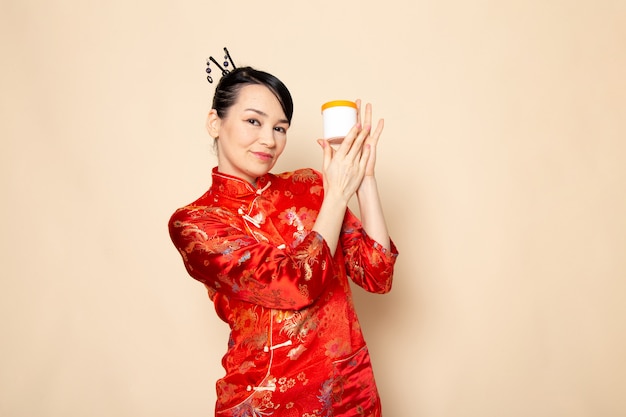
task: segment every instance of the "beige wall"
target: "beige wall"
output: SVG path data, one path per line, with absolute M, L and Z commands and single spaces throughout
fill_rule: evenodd
M 288 147 L 279 168 L 320 167 L 320 152 L 313 140 L 321 134 L 320 104 L 328 99 L 361 97 L 374 103 L 376 115 L 385 117 L 386 127 L 379 154 L 379 178 L 390 228 L 400 250 L 394 292 L 384 297 L 355 293 L 387 416 L 456 417 L 609 417 L 626 415 L 626 155 L 626 2 L 621 0 L 403 1 L 255 1 L 85 1 L 1 0 L 0 11 L 1 55 L 1 163 L 0 416 L 103 417 L 208 416 L 213 412 L 214 381 L 222 375 L 219 362 L 226 345 L 226 328 L 216 317 L 200 285 L 187 276 L 167 234 L 166 223 L 173 210 L 200 195 L 209 185 L 209 172 L 215 161 L 203 124 L 213 90 L 204 78 L 204 59 L 228 46 L 236 63 L 256 65 L 281 77 L 293 92 L 297 107 Z

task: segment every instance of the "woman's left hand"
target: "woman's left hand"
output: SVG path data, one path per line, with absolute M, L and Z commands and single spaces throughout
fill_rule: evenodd
M 371 129 L 369 136 L 366 138 L 365 143 L 370 145 L 371 152 L 365 171 L 365 177 L 370 176 L 375 176 L 376 153 L 377 143 L 384 127 L 384 120 L 379 118 L 376 128 L 372 133 Z M 362 126 L 366 127 L 367 126 L 372 127 L 372 105 L 368 102 L 365 107 L 365 118 Z M 357 111 L 357 123 L 361 123 L 361 99 L 356 99 Z

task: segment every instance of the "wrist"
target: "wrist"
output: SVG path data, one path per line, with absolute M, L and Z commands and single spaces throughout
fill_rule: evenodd
M 330 189 L 332 190 L 325 191 L 323 200 L 322 205 L 326 206 L 330 208 L 335 211 L 347 208 L 350 200 L 350 197 L 339 191 L 334 190 Z
M 377 188 L 377 183 L 376 179 L 374 175 L 366 175 L 361 182 L 357 190 L 357 194 L 360 194 L 368 191 L 369 190 L 376 190 Z

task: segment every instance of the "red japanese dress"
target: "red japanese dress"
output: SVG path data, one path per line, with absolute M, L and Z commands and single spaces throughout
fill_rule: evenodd
M 354 308 L 348 278 L 366 290 L 375 293 L 387 293 L 391 288 L 393 268 L 398 251 L 393 244 L 389 252 L 365 234 L 359 220 L 348 210 L 345 215 L 339 244 L 334 257 L 321 235 L 311 230 L 323 199 L 322 175 L 310 169 L 275 175 L 269 174 L 259 178 L 256 190 L 249 182 L 219 172 L 214 167 L 211 188 L 195 202 L 177 210 L 169 220 L 170 237 L 181 255 L 188 273 L 206 286 L 220 318 L 231 327 L 227 351 L 221 362 L 227 374 L 217 382 L 216 416 L 250 417 L 381 416 L 380 403 L 368 352 Z

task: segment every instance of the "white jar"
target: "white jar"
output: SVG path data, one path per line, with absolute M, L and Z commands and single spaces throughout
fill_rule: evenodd
M 323 117 L 323 129 L 324 133 L 323 137 L 329 141 L 338 143 L 347 135 L 350 130 L 357 122 L 357 106 L 355 102 L 344 100 L 335 100 L 323 104 L 321 108 Z

